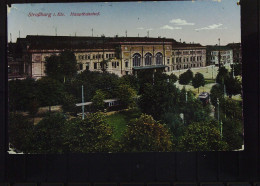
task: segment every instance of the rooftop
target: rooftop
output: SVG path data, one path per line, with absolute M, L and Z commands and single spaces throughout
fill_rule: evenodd
M 176 40 L 168 38 L 164 38 L 136 37 L 107 37 L 75 36 L 57 36 L 35 35 L 27 35 L 26 38 L 18 38 L 16 43 L 20 43 L 24 46 L 26 43 L 31 50 L 58 49 L 58 50 L 65 49 L 104 49 L 102 48 L 111 49 L 115 49 L 119 45 L 125 44 L 129 45 L 133 44 L 133 45 L 137 44 L 146 45 L 159 45 L 166 44 L 171 45 L 176 48 L 177 47 L 203 47 L 199 44 L 190 44 L 183 42 L 177 42 Z

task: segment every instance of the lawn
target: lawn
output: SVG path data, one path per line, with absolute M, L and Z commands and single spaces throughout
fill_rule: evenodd
M 140 112 L 137 110 L 130 110 L 126 111 L 123 111 L 110 115 L 107 116 L 107 120 L 109 125 L 114 128 L 114 131 L 113 136 L 115 139 L 119 139 L 124 132 L 124 131 L 126 128 L 127 123 L 132 119 L 138 118 L 140 116 Z
M 215 83 L 216 80 L 214 79 L 205 79 L 205 84 L 208 84 Z

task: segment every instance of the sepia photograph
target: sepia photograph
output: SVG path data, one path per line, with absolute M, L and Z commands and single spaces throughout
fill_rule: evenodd
M 8 101 L 9 113 L 8 118 L 9 154 L 57 154 L 67 153 L 176 152 L 221 151 L 244 151 L 244 143 L 242 68 L 240 10 L 235 0 L 198 0 L 192 1 L 107 2 L 28 4 L 13 4 L 7 8 L 8 14 Z

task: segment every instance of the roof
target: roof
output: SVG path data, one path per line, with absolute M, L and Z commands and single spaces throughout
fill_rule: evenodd
M 103 101 L 106 103 L 113 102 L 115 101 L 118 101 L 118 99 L 108 99 Z
M 87 106 L 92 104 L 94 102 L 86 102 L 82 103 L 77 103 L 76 106 Z M 113 102 L 115 101 L 118 101 L 118 99 L 108 99 L 103 101 L 106 103 Z
M 26 38 L 18 38 L 16 43 L 20 43 L 25 49 L 28 44 L 30 50 L 53 50 L 58 49 L 56 50 L 73 49 L 114 49 L 120 45 L 160 45 L 164 44 L 166 45 L 170 45 L 174 48 L 202 47 L 202 45 L 195 43 L 190 44 L 183 42 L 177 42 L 176 40 L 169 38 L 163 38 L 157 37 L 159 38 L 141 37 L 102 37 L 80 36 L 59 36 L 37 35 L 27 35 Z
M 91 105 L 93 103 L 91 102 L 86 102 L 84 103 L 77 103 L 76 106 L 84 106 Z
M 208 45 L 206 46 L 208 51 L 211 51 L 209 50 L 214 51 L 221 51 L 232 50 L 230 47 L 226 46 L 221 46 L 217 45 L 213 46 L 212 45 Z

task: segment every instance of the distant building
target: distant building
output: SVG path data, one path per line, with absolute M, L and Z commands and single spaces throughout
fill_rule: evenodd
M 226 46 L 232 49 L 233 53 L 233 62 L 236 63 L 242 63 L 242 54 L 241 47 L 241 43 L 230 43 Z
M 8 43 L 7 49 L 8 57 L 8 75 L 9 79 L 17 79 L 24 78 L 28 69 L 28 65 L 25 64 L 25 60 L 23 57 L 23 50 L 21 46 L 16 43 Z
M 175 41 L 174 39 L 162 38 L 132 37 L 81 37 L 59 36 L 28 36 L 25 38 L 17 38 L 17 46 L 23 46 L 20 49 L 22 52 L 24 68 L 23 69 L 24 73 L 36 78 L 45 76 L 45 58 L 52 55 L 56 55 L 66 49 L 74 52 L 78 65 L 79 71 L 87 70 L 94 71 L 102 71 L 101 61 L 107 60 L 106 71 L 116 74 L 120 76 L 128 74 L 132 74 L 136 71 L 144 69 L 162 69 L 168 72 L 181 69 L 204 67 L 206 66 L 206 47 L 202 46 L 199 44 L 188 44 Z
M 220 65 L 233 64 L 233 50 L 230 48 L 226 46 L 220 46 L 216 45 L 214 46 L 207 46 L 207 55 L 206 53 L 207 59 L 207 65 L 214 65 L 218 66 L 220 62 Z M 219 58 L 220 56 L 220 60 Z

